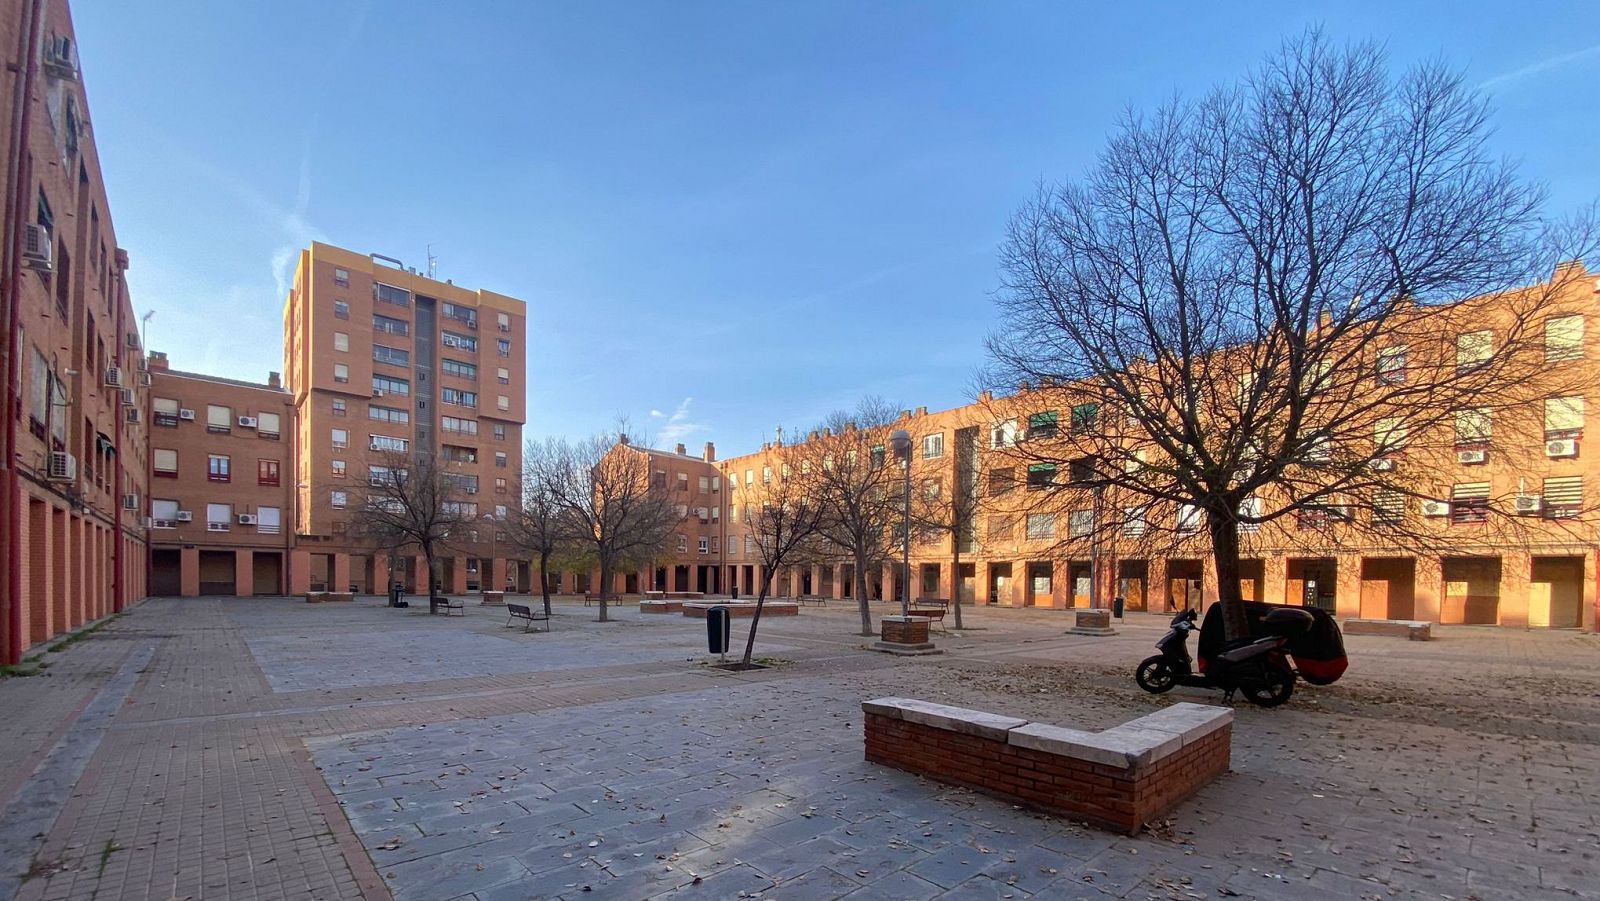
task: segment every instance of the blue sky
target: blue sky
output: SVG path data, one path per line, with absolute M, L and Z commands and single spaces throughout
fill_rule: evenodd
M 524 298 L 530 306 L 529 434 L 587 435 L 626 415 L 659 443 L 717 441 L 722 454 L 748 451 L 780 425 L 802 429 L 866 393 L 937 409 L 968 401 L 997 282 L 995 249 L 1009 215 L 1040 179 L 1072 178 L 1089 164 L 1119 112 L 1236 78 L 1288 35 L 1320 22 L 1333 38 L 1383 40 L 1397 65 L 1441 55 L 1494 95 L 1496 147 L 1550 187 L 1556 207 L 1571 208 L 1600 196 L 1600 27 L 1595 3 L 1301 4 L 509 2 L 74 2 L 92 121 L 137 309 L 156 309 L 148 340 L 178 367 L 258 380 L 281 366 L 281 304 L 291 253 L 314 238 L 423 265 L 431 242 L 442 277 Z

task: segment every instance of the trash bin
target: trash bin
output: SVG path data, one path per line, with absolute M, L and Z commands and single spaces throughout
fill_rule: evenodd
M 715 654 L 724 654 L 728 651 L 730 640 L 731 618 L 727 607 L 718 605 L 711 608 L 707 611 L 707 623 L 708 645 L 709 652 Z
M 400 607 L 404 593 L 404 585 L 400 582 L 393 582 L 391 586 L 389 594 L 389 603 L 391 607 Z
M 1125 598 L 1119 596 L 1113 599 L 1112 610 L 1113 616 L 1118 619 L 1122 619 L 1124 612 L 1126 602 Z

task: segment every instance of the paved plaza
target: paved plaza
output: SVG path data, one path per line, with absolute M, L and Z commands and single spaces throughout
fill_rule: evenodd
M 1081 728 L 1105 728 L 1179 700 L 1218 703 L 1220 694 L 1181 690 L 1160 699 L 1138 692 L 1130 673 L 1164 629 L 1163 618 L 1133 614 L 1111 638 L 1065 635 L 1071 616 L 1054 610 L 969 610 L 967 631 L 936 636 L 946 655 L 904 660 L 868 651 L 847 604 L 764 621 L 758 651 L 773 667 L 739 675 L 706 666 L 703 621 L 616 608 L 608 625 L 579 603 L 559 603 L 549 635 L 505 628 L 504 610 L 469 605 L 463 618 L 387 609 L 373 600 L 338 606 L 235 598 L 149 601 L 72 647 L 44 654 L 41 675 L 0 680 L 0 732 L 19 753 L 0 761 L 0 899 L 384 898 L 477 901 L 542 898 L 688 899 L 1167 898 L 1600 898 L 1600 636 L 1469 627 L 1439 628 L 1434 643 L 1350 637 L 1352 672 L 1332 688 L 1305 688 L 1281 710 L 1237 709 L 1232 771 L 1138 837 L 1117 836 L 863 761 L 860 701 L 887 695 L 915 697 Z

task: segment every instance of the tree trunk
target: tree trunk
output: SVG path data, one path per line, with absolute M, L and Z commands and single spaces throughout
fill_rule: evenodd
M 544 611 L 547 618 L 551 613 L 551 604 L 548 577 L 548 561 L 550 555 L 548 551 L 540 551 L 539 568 L 541 592 Z
M 1240 550 L 1237 527 L 1232 515 L 1232 508 L 1220 511 L 1207 510 L 1207 520 L 1219 593 L 1219 602 L 1222 606 L 1225 638 L 1230 642 L 1250 637 L 1240 586 Z
M 608 622 L 607 589 L 609 583 L 611 566 L 609 561 L 602 561 L 600 565 L 599 608 L 598 622 Z
M 753 646 L 757 629 L 764 607 L 765 600 L 768 595 L 772 578 L 770 572 L 762 582 L 758 594 L 757 602 L 749 631 L 745 650 L 742 660 L 742 666 L 749 666 L 752 660 Z
M 952 603 L 954 610 L 954 626 L 958 631 L 963 627 L 961 602 L 962 588 L 960 560 L 961 560 L 960 545 L 960 533 L 958 528 L 952 535 Z
M 430 605 L 430 613 L 433 602 L 437 599 L 433 552 L 430 545 L 423 545 L 422 549 L 425 560 L 425 576 L 427 580 L 427 594 Z
M 858 552 L 855 556 L 855 577 L 861 622 L 861 635 L 869 636 L 874 634 L 872 624 L 865 569 L 864 556 Z

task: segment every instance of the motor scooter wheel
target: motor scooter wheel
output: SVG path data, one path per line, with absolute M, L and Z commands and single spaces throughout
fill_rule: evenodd
M 1165 657 L 1158 655 L 1147 658 L 1139 664 L 1136 670 L 1136 681 L 1142 689 L 1153 694 L 1165 693 L 1176 685 L 1176 674 L 1172 666 Z
M 1295 683 L 1295 676 L 1291 673 L 1273 674 L 1270 684 L 1262 686 L 1242 687 L 1242 693 L 1255 705 L 1263 707 L 1276 707 L 1288 701 L 1292 695 Z

